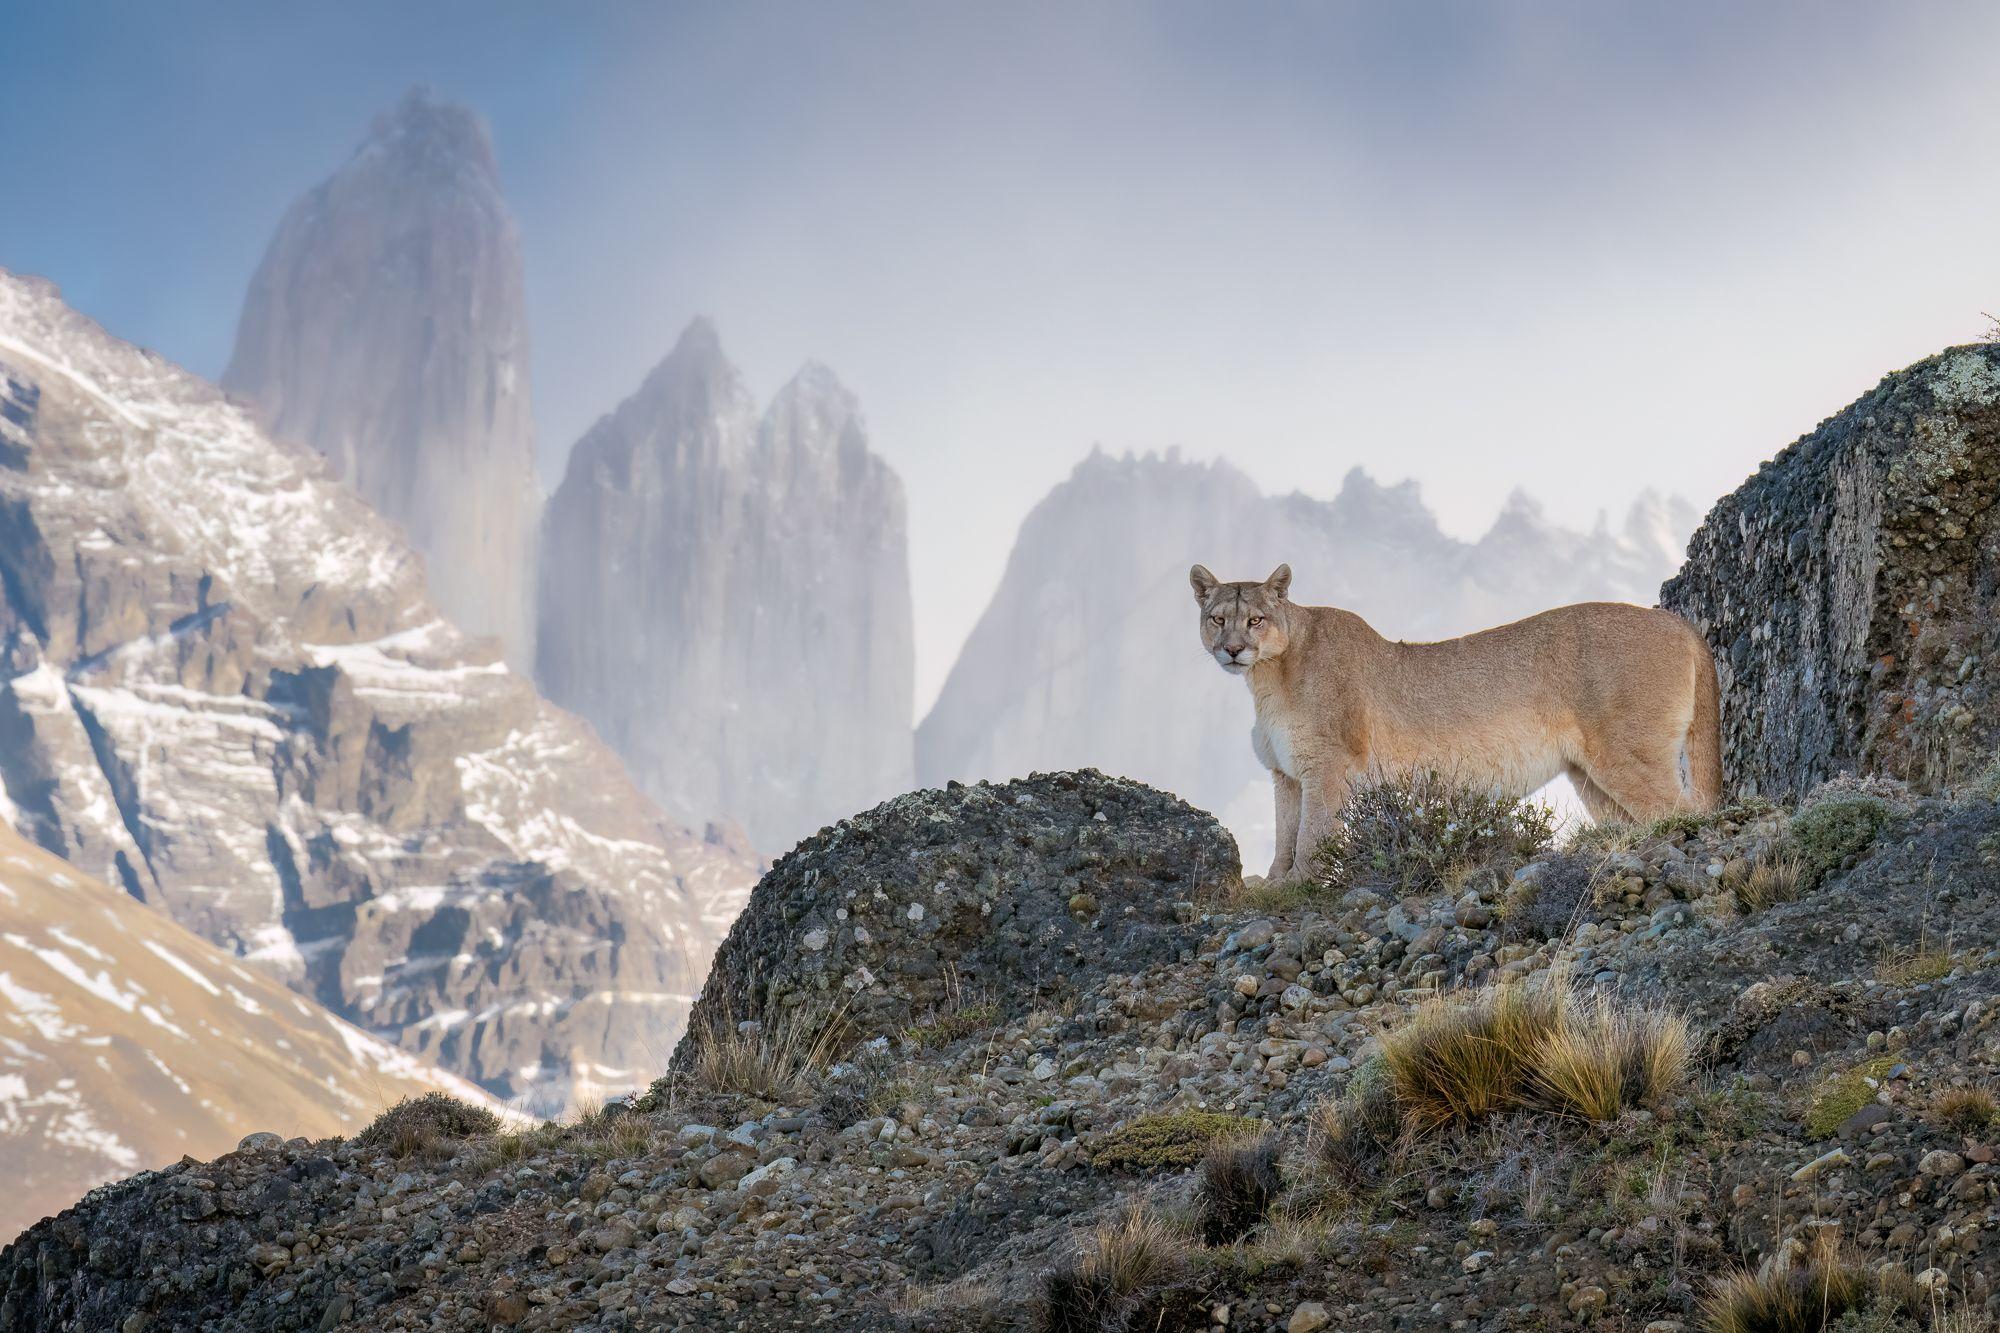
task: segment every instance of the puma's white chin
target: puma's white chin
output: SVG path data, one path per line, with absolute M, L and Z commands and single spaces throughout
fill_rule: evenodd
M 1219 663 L 1224 671 L 1230 674 L 1242 674 L 1246 672 L 1251 664 L 1246 662 L 1224 661 Z

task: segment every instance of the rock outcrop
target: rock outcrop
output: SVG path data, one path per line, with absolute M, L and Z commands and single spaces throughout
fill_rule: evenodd
M 781 390 L 762 417 L 707 321 L 697 320 L 636 393 L 579 440 L 547 515 L 542 560 L 537 678 L 552 700 L 587 717 L 622 755 L 642 788 L 684 822 L 737 819 L 766 854 L 782 850 L 831 819 L 910 787 L 913 650 L 903 494 L 899 479 L 870 449 L 857 401 L 824 367 L 808 366 Z
M 1836 1232 L 1862 1274 L 1898 1273 L 1932 1326 L 1982 1327 L 1999 1314 L 2000 1123 L 1978 1091 L 2000 1076 L 2000 895 L 1985 892 L 2000 807 L 1984 800 L 1908 807 L 1803 900 L 1748 907 L 1749 875 L 1798 831 L 1778 809 L 1738 809 L 1595 855 L 1567 935 L 1520 934 L 1512 907 L 1527 877 L 1475 877 L 1460 894 L 1393 900 L 1372 891 L 1203 903 L 1173 952 L 1078 968 L 1071 985 L 1037 1005 L 1002 1002 L 882 1033 L 827 1068 L 786 1079 L 775 1100 L 688 1073 L 639 1102 L 513 1140 L 482 1136 L 400 1159 L 369 1138 L 231 1154 L 110 1185 L 0 1252 L 0 1325 L 28 1333 L 163 1328 L 475 1327 L 963 1333 L 1050 1327 L 1370 1331 L 1440 1327 L 1597 1333 L 1701 1327 L 1711 1283 Z M 1462 1128 L 1411 1128 L 1418 1144 L 1357 1190 L 1330 1149 L 1322 1108 L 1381 1080 L 1380 1043 L 1437 994 L 1498 979 L 1577 984 L 1690 1016 L 1704 1071 L 1654 1109 L 1603 1120 L 1520 1111 Z M 909 852 L 936 855 L 937 828 L 913 809 L 817 842 L 822 891 L 765 895 L 775 957 L 797 947 L 787 911 L 827 913 Z M 1211 1215 L 1202 1156 L 1215 1135 L 1260 1135 L 1280 1162 L 1278 1210 L 1248 1206 L 1240 1240 L 1205 1243 L 1172 1224 Z M 1081 794 L 1112 790 L 1107 779 L 1053 775 L 1027 787 L 1039 800 L 995 834 L 1067 834 Z M 1129 1235 L 1120 1287 L 1090 1287 L 1068 1265 L 1136 1213 L 1156 1225 Z M 993 878 L 993 911 L 1050 897 L 1031 860 Z M 1079 939 L 1110 939 L 1133 901 L 1104 900 Z M 1031 989 L 1041 963 L 1026 949 L 997 981 Z M 926 802 L 948 829 L 958 809 L 966 791 Z M 1882 1316 L 1877 1327 L 1909 1333 L 1928 1325 Z
M 420 559 L 307 449 L 273 440 L 211 385 L 106 333 L 65 306 L 51 286 L 0 272 L 0 772 L 14 825 L 34 841 L 290 984 L 344 1018 L 504 1094 L 560 1104 L 573 1091 L 643 1084 L 663 1061 L 714 946 L 750 887 L 747 860 L 663 821 L 585 724 L 548 704 L 483 641 L 470 641 L 427 602 Z
M 1383 487 L 1356 469 L 1330 503 L 1297 494 L 1271 498 L 1229 465 L 1093 453 L 1025 519 L 1005 575 L 916 738 L 917 780 L 927 785 L 1089 764 L 1160 786 L 1225 815 L 1252 870 L 1263 870 L 1273 838 L 1268 782 L 1248 747 L 1249 703 L 1241 683 L 1220 673 L 1200 650 L 1186 570 L 1200 561 L 1225 578 L 1261 578 L 1282 561 L 1293 565 L 1297 600 L 1346 606 L 1391 637 L 1430 639 L 1464 633 L 1566 602 L 1600 599 L 1652 602 L 1658 581 L 1674 568 L 1694 516 L 1683 503 L 1642 496 L 1621 530 L 1577 534 L 1550 523 L 1529 498 L 1516 494 L 1481 541 L 1469 545 L 1442 534 L 1413 483 Z
M 533 663 L 532 554 L 540 496 L 535 468 L 526 322 L 518 238 L 504 201 L 489 133 L 472 111 L 441 103 L 419 88 L 379 119 L 348 163 L 289 209 L 251 282 L 223 386 L 252 400 L 271 434 L 311 445 L 331 460 L 337 473 L 378 511 L 399 523 L 428 562 L 428 584 L 441 609 L 466 632 L 498 635 L 518 670 Z
M 0 1238 L 70 1204 L 94 1185 L 191 1155 L 206 1159 L 228 1152 L 253 1131 L 319 1137 L 356 1133 L 397 1098 L 441 1090 L 473 1104 L 488 1101 L 475 1086 L 348 1024 L 266 976 L 227 956 L 158 913 L 0 828 L 0 1172 L 9 1184 L 0 1198 Z
M 1790 446 L 1714 508 L 1690 544 L 1686 566 L 1661 591 L 1661 604 L 1699 624 L 1712 645 L 1723 682 L 1725 777 L 1736 790 L 1791 800 L 1842 770 L 1888 774 L 1930 791 L 1975 775 L 2000 740 L 2000 364 L 2000 345 L 1954 348 L 1885 378 L 1873 391 Z
M 1241 885 L 1235 844 L 1212 816 L 1143 785 L 1086 770 L 909 793 L 822 830 L 781 859 L 760 881 L 720 949 L 690 1021 L 690 1031 L 727 1031 L 743 1021 L 820 1028 L 835 1020 L 857 1040 L 895 1033 L 920 1019 L 978 1005 L 1012 1016 L 1055 990 L 1082 988 L 1108 972 L 1133 972 L 1177 957 L 1195 941 L 1198 904 L 1219 901 Z M 684 1040 L 675 1055 L 685 1066 L 696 1043 Z

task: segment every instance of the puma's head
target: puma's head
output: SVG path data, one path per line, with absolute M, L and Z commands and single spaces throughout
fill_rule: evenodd
M 1224 670 L 1239 675 L 1256 662 L 1273 659 L 1287 647 L 1285 608 L 1291 573 L 1288 565 L 1281 565 L 1263 582 L 1220 583 L 1204 566 L 1194 565 L 1189 577 L 1201 614 L 1200 630 L 1203 645 Z

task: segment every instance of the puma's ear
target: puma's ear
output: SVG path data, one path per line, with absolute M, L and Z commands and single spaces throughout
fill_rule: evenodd
M 1267 579 L 1264 584 L 1265 588 L 1271 591 L 1278 599 L 1283 600 L 1287 597 L 1292 575 L 1288 564 L 1281 564 Z
M 1219 586 L 1219 582 L 1205 566 L 1196 563 L 1190 570 L 1190 583 L 1197 601 L 1204 603 L 1210 594 Z

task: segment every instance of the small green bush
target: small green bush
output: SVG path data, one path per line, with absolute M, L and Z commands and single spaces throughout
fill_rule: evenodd
M 402 1158 L 451 1141 L 498 1132 L 501 1121 L 489 1110 L 457 1100 L 442 1092 L 430 1092 L 415 1098 L 403 1098 L 374 1121 L 355 1138 L 360 1147 Z
M 903 1033 L 904 1038 L 923 1048 L 941 1047 L 994 1026 L 1002 1017 L 1000 1007 L 992 1001 L 983 1001 L 938 1013 L 927 1021 L 910 1025 Z
M 1553 845 L 1555 814 L 1547 806 L 1494 795 L 1490 790 L 1456 782 L 1436 771 L 1425 771 L 1401 779 L 1366 782 L 1355 788 L 1342 814 L 1344 825 L 1321 844 L 1314 857 L 1314 874 L 1324 888 L 1341 891 L 1361 885 L 1380 885 L 1404 895 L 1455 889 L 1475 872 L 1489 868 L 1510 874 L 1517 865 Z
M 1212 1111 L 1185 1111 L 1137 1117 L 1105 1136 L 1094 1148 L 1091 1165 L 1101 1170 L 1146 1174 L 1188 1169 L 1200 1163 L 1216 1140 L 1246 1136 L 1262 1129 L 1262 1122 L 1246 1117 Z
M 1868 795 L 1829 800 L 1808 806 L 1793 817 L 1785 835 L 1780 858 L 1796 862 L 1800 870 L 1800 892 L 1811 892 L 1852 860 L 1859 858 L 1891 823 L 1895 814 L 1886 801 Z

